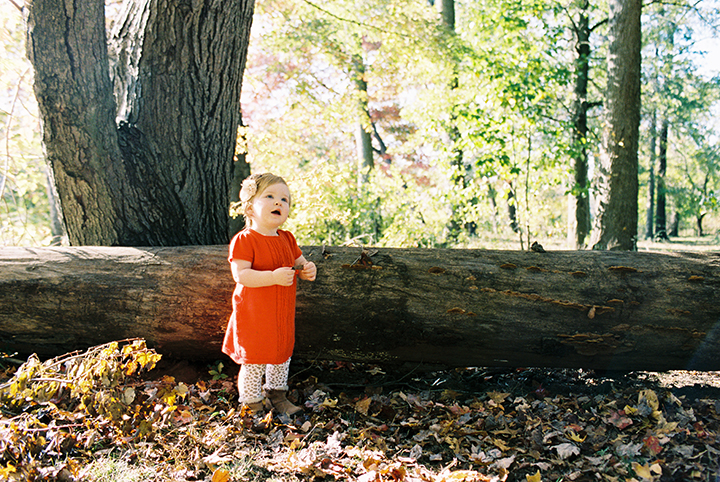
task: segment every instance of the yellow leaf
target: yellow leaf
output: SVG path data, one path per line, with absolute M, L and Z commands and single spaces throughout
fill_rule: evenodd
M 643 479 L 652 479 L 652 475 L 650 469 L 648 465 L 641 465 L 637 462 L 633 462 L 632 467 L 635 474 Z
M 505 444 L 502 440 L 498 439 L 492 439 L 492 444 L 499 448 L 500 450 L 504 452 L 510 449 L 510 447 Z
M 469 470 L 456 470 L 445 476 L 441 478 L 441 482 L 486 482 L 490 480 L 489 478 L 482 474 L 478 472 Z
M 540 470 L 539 470 L 533 475 L 526 475 L 526 482 L 541 482 L 542 480 Z
M 174 389 L 175 393 L 181 397 L 182 398 L 184 398 L 188 392 L 188 386 L 184 383 L 180 382 Z
M 626 405 L 623 410 L 624 411 L 626 415 L 630 416 L 635 415 L 638 413 L 638 409 L 634 407 L 629 407 L 631 406 Z
M 5 479 L 9 478 L 9 475 L 16 472 L 16 468 L 9 462 L 7 462 L 7 464 L 5 468 L 0 467 L 0 477 L 4 478 Z
M 638 399 L 639 405 L 645 400 L 650 408 L 654 411 L 657 411 L 659 407 L 659 402 L 658 398 L 656 394 L 653 390 L 648 389 L 640 391 Z
M 327 398 L 322 402 L 320 406 L 322 406 L 332 408 L 336 407 L 338 400 L 336 399 L 331 399 Z
M 229 482 L 230 480 L 230 475 L 229 471 L 224 469 L 219 468 L 214 471 L 214 472 L 211 479 L 211 482 Z
M 580 443 L 584 442 L 587 436 L 582 437 L 575 432 L 571 430 L 568 433 L 568 438 L 575 442 Z

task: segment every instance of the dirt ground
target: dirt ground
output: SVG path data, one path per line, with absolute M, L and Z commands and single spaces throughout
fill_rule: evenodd
M 720 400 L 720 371 L 693 371 L 679 370 L 663 372 L 634 371 L 630 372 L 605 372 L 581 369 L 462 367 L 458 368 L 413 364 L 398 364 L 372 365 L 343 362 L 293 360 L 290 375 L 290 385 L 315 376 L 320 384 L 336 391 L 361 393 L 381 389 L 388 391 L 396 389 L 416 390 L 453 390 L 471 395 L 500 390 L 509 392 L 516 396 L 523 396 L 540 391 L 546 394 L 570 395 L 595 395 L 628 389 L 652 389 L 670 391 L 678 397 L 684 396 L 689 399 L 707 398 Z M 153 378 L 171 374 L 178 381 L 191 384 L 209 377 L 209 371 L 216 368 L 216 364 L 192 363 L 180 360 L 162 360 L 153 373 Z M 235 380 L 238 368 L 229 361 L 223 367 L 223 374 L 229 379 Z

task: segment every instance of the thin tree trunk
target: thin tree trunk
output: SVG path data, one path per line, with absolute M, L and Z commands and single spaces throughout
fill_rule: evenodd
M 706 214 L 705 215 L 704 213 L 697 216 L 696 217 L 696 229 L 697 235 L 698 237 L 702 237 L 706 234 L 704 234 L 703 224 L 703 220 Z
M 45 170 L 46 178 L 46 190 L 48 198 L 50 221 L 50 226 L 52 237 L 51 245 L 58 246 L 62 244 L 62 240 L 65 234 L 63 227 L 61 210 L 59 208 L 59 203 L 51 170 L 48 165 Z
M 665 117 L 662 122 L 659 140 L 659 163 L 657 181 L 657 203 L 656 218 L 655 239 L 661 241 L 668 241 L 667 226 L 666 201 L 666 180 L 665 178 L 667 166 L 667 147 L 669 123 Z
M 357 113 L 356 144 L 358 155 L 358 175 L 359 185 L 365 184 L 368 180 L 369 173 L 374 168 L 374 159 L 372 145 L 372 128 L 369 110 L 368 87 L 365 77 L 366 68 L 361 54 L 354 54 L 352 60 L 352 78 L 355 84 L 357 100 Z
M 650 134 L 649 163 L 649 178 L 648 185 L 647 208 L 646 218 L 645 237 L 647 239 L 653 239 L 654 235 L 654 218 L 655 196 L 655 172 L 656 150 L 657 135 L 656 122 L 656 114 L 654 111 L 651 120 Z
M 251 174 L 249 165 L 246 161 L 247 149 L 247 142 L 246 131 L 242 123 L 238 130 L 235 153 L 233 160 L 233 177 L 230 189 L 230 199 L 231 203 L 239 201 L 239 194 L 241 187 L 242 181 Z M 244 228 L 245 224 L 244 216 L 238 213 L 235 217 L 231 217 L 229 224 L 229 229 L 228 233 L 230 238 Z
M 577 57 L 575 63 L 575 109 L 573 131 L 574 187 L 574 212 L 575 246 L 579 249 L 586 247 L 591 226 L 588 179 L 587 136 L 588 131 L 587 116 L 589 105 L 587 100 L 589 75 L 590 43 L 589 44 L 590 33 L 589 20 L 587 14 L 589 2 L 585 0 L 576 29 L 576 49 Z

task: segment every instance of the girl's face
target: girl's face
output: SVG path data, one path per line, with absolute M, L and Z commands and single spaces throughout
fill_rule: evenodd
M 284 183 L 277 183 L 269 186 L 263 191 L 257 194 L 248 208 L 248 214 L 251 222 L 250 227 L 264 235 L 273 235 L 277 234 L 277 229 L 287 220 L 290 209 L 290 194 L 289 189 Z

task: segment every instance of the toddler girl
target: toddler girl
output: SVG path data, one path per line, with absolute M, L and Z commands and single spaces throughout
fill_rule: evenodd
M 239 401 L 254 413 L 260 413 L 271 405 L 277 412 L 293 415 L 302 409 L 286 399 L 290 359 L 294 346 L 294 331 L 296 278 L 312 281 L 316 278 L 316 266 L 305 259 L 294 237 L 290 232 L 279 229 L 288 217 L 291 206 L 291 197 L 288 186 L 282 178 L 269 173 L 252 175 L 243 181 L 240 196 L 241 208 L 246 220 L 246 227 L 232 238 L 229 248 L 229 259 L 236 286 L 233 296 L 233 311 L 227 327 L 222 350 L 241 366 L 238 381 Z M 263 374 L 266 381 L 262 385 Z

